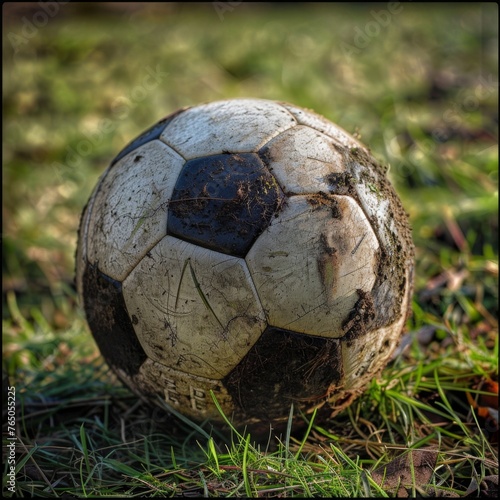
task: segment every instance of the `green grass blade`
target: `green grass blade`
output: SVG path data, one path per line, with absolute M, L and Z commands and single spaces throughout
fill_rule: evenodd
M 159 405 L 163 407 L 169 412 L 176 416 L 176 417 L 208 440 L 210 439 L 210 435 L 203 429 L 197 424 L 171 406 L 166 403 L 163 399 L 158 396 L 157 399 Z
M 317 413 L 317 408 L 315 408 L 311 417 L 309 420 L 308 426 L 306 430 L 305 434 L 295 455 L 295 456 L 296 461 L 299 457 L 305 444 L 307 441 L 314 423 Z
M 225 422 L 231 430 L 238 438 L 238 439 L 242 441 L 244 439 L 242 434 L 238 431 L 237 430 L 232 423 L 225 414 L 212 390 L 210 390 L 210 394 L 213 401 L 219 413 Z
M 287 423 L 285 438 L 285 449 L 287 458 L 287 460 L 290 453 L 290 439 L 292 428 L 293 421 L 294 407 L 293 402 L 290 407 L 289 415 Z
M 84 461 L 88 475 L 90 475 L 91 467 L 89 458 L 89 454 L 87 444 L 87 438 L 85 430 L 85 426 L 83 423 L 80 427 L 80 438 L 83 456 Z
M 246 494 L 248 498 L 254 497 L 248 473 L 248 454 L 250 439 L 249 433 L 246 438 L 244 443 L 243 458 L 242 470 L 245 489 Z

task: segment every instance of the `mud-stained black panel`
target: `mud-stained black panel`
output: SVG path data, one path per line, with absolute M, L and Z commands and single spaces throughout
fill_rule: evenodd
M 267 169 L 257 155 L 252 153 L 232 154 L 227 153 L 198 158 L 188 161 L 183 168 L 176 183 L 169 206 L 167 233 L 200 246 L 235 256 L 243 257 L 248 251 L 255 240 L 268 226 L 272 218 L 283 204 L 284 195 L 276 180 Z
M 238 365 L 223 381 L 235 404 L 248 416 L 266 420 L 285 416 L 292 402 L 296 406 L 303 406 L 308 400 L 310 406 L 320 402 L 327 395 L 332 384 L 338 384 L 343 377 L 340 341 L 336 339 L 328 339 L 301 334 L 268 326 L 258 341 Z
M 184 108 L 173 113 L 161 120 L 128 144 L 114 159 L 111 163 L 111 167 L 112 166 L 121 159 L 129 153 L 133 151 L 139 147 L 151 141 L 159 138 L 165 129 L 172 120 L 181 113 L 186 110 Z
M 88 324 L 103 356 L 111 367 L 123 369 L 130 376 L 136 374 L 147 357 L 138 340 L 129 317 L 123 296 L 121 283 L 110 278 L 98 270 L 96 266 L 87 264 L 83 274 L 82 284 L 83 288 L 84 307 Z

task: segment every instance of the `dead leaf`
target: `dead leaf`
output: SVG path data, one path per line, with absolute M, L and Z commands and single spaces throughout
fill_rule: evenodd
M 421 450 L 413 450 L 398 457 L 387 464 L 379 467 L 372 472 L 372 478 L 385 490 L 392 493 L 397 493 L 397 497 L 408 497 L 409 495 L 406 489 L 411 488 L 414 483 L 420 487 L 428 485 L 434 472 L 437 458 L 437 452 L 429 449 L 423 449 Z
M 478 394 L 475 398 L 468 392 L 466 392 L 466 397 L 468 402 L 475 410 L 478 416 L 492 421 L 491 424 L 498 429 L 498 382 L 488 377 L 487 377 L 473 383 L 471 388 L 491 393 L 489 394 Z
M 472 478 L 471 483 L 463 496 L 465 497 L 498 498 L 498 476 L 491 475 L 484 477 L 479 486 L 475 478 Z
M 498 486 L 499 480 L 498 476 L 492 475 L 483 478 L 481 482 L 480 487 L 481 494 L 485 497 L 489 497 L 498 498 L 499 491 L 498 490 Z

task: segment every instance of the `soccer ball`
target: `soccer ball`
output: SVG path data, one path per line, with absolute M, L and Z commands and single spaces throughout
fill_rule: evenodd
M 224 422 L 214 400 L 236 426 L 278 425 L 287 421 L 292 403 L 296 412 L 309 413 L 322 406 L 331 413 L 342 409 L 360 394 L 387 363 L 399 339 L 409 313 L 413 281 L 413 246 L 407 216 L 383 169 L 364 146 L 345 131 L 313 112 L 285 103 L 256 99 L 233 99 L 182 109 L 158 122 L 122 150 L 101 177 L 82 215 L 76 261 L 76 283 L 90 329 L 105 359 L 121 380 L 147 401 L 161 400 L 191 419 Z

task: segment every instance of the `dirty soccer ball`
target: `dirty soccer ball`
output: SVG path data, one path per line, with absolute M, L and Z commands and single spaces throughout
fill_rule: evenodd
M 158 122 L 123 149 L 102 175 L 82 215 L 77 254 L 76 284 L 90 328 L 104 357 L 123 382 L 148 401 L 156 401 L 159 395 L 169 406 L 196 421 L 223 422 L 213 397 L 236 426 L 277 426 L 287 421 L 292 403 L 296 412 L 309 413 L 321 406 L 331 414 L 347 406 L 385 366 L 397 344 L 409 312 L 413 280 L 413 246 L 407 216 L 382 167 L 357 140 L 323 117 L 289 104 L 257 99 L 234 99 L 182 109 Z

